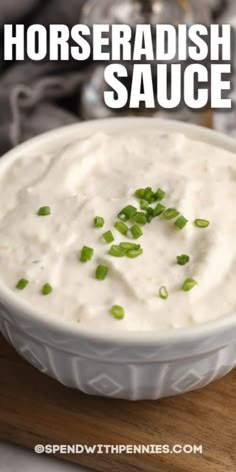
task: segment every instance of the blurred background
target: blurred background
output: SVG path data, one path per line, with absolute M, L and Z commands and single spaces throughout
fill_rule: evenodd
M 143 109 L 133 111 L 126 109 L 117 111 L 107 109 L 103 101 L 103 94 L 105 87 L 103 73 L 105 65 L 101 63 L 55 62 L 46 62 L 37 63 L 28 61 L 15 63 L 0 60 L 0 155 L 9 149 L 29 138 L 45 131 L 82 120 L 94 119 L 120 115 L 144 115 L 148 112 Z M 134 26 L 138 23 L 148 23 L 152 24 L 163 23 L 177 24 L 182 23 L 190 24 L 197 23 L 230 23 L 236 29 L 236 0 L 230 0 L 0 0 L 0 28 L 5 23 L 23 23 L 27 26 L 36 23 L 46 25 L 60 23 L 66 24 L 70 27 L 77 23 L 84 23 L 91 26 L 95 23 L 125 23 Z M 160 110 L 148 111 L 149 115 L 171 118 L 211 126 L 219 130 L 236 137 L 236 114 L 235 110 L 224 112 L 210 111 L 196 112 L 183 108 L 177 111 L 165 112 Z M 0 53 L 3 57 L 3 44 L 0 42 Z M 232 91 L 233 104 L 236 100 L 236 94 Z M 233 84 L 236 80 L 232 76 Z

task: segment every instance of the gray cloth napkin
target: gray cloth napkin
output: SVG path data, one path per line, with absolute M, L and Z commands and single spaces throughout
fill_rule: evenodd
M 75 61 L 67 62 L 50 62 L 39 63 L 31 62 L 5 63 L 1 59 L 0 64 L 0 155 L 27 139 L 42 132 L 78 121 L 80 113 L 79 106 L 81 86 L 90 74 L 90 69 Z M 69 26 L 79 22 L 82 5 L 89 0 L 0 0 L 0 38 L 2 34 L 2 24 L 7 23 L 23 23 L 27 25 L 37 23 L 47 26 L 52 23 L 63 23 Z M 212 14 L 216 17 L 216 12 L 224 12 L 227 6 L 231 4 L 230 13 L 227 17 L 227 22 L 230 15 L 235 19 L 234 14 L 235 0 L 205 0 L 212 10 Z M 0 39 L 0 56 L 2 56 L 2 43 Z M 232 112 L 230 120 L 236 121 L 235 117 Z M 230 116 L 225 114 L 224 119 Z
M 80 86 L 85 79 L 87 73 L 84 66 L 75 62 L 67 63 L 54 62 L 49 63 L 21 62 L 7 64 L 1 61 L 2 68 L 0 72 L 0 155 L 12 147 L 29 138 L 42 132 L 77 121 L 79 116 L 78 109 Z M 63 23 L 69 26 L 79 22 L 80 10 L 84 0 L 0 0 L 0 24 L 9 23 L 23 23 L 27 24 L 38 23 L 47 26 L 52 23 Z

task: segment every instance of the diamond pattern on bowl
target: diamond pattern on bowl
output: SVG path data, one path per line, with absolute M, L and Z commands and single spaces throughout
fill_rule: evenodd
M 185 391 L 190 390 L 194 388 L 204 380 L 204 378 L 193 371 L 190 371 L 185 374 L 176 382 L 172 385 L 172 389 L 176 392 L 181 393 Z
M 88 382 L 88 384 L 96 390 L 99 394 L 109 396 L 113 396 L 120 392 L 123 388 L 123 386 L 117 383 L 114 379 L 109 376 L 105 374 L 101 374 Z

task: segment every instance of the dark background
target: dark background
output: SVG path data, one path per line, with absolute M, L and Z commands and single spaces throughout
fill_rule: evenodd
M 202 14 L 204 8 L 208 9 L 210 21 L 227 22 L 233 18 L 234 8 L 236 17 L 236 0 L 146 0 L 146 3 L 140 0 L 0 0 L 0 22 L 1 32 L 0 53 L 1 57 L 0 66 L 0 155 L 21 142 L 35 135 L 54 128 L 76 122 L 81 119 L 90 119 L 111 116 L 116 113 L 104 107 L 103 98 L 103 69 L 101 65 L 83 64 L 76 62 L 44 62 L 39 63 L 27 61 L 15 63 L 3 62 L 3 24 L 8 23 L 14 24 L 23 22 L 26 26 L 37 23 L 47 26 L 53 23 L 61 23 L 72 26 L 80 21 L 85 8 L 91 3 L 93 7 L 92 11 L 96 17 L 91 16 L 92 21 L 98 17 L 98 22 L 108 22 L 135 22 L 131 9 L 140 4 L 139 16 L 147 10 L 148 2 L 152 1 L 160 4 L 166 22 L 173 22 L 177 19 L 171 16 L 175 8 L 183 10 L 183 15 L 193 9 L 196 17 Z M 216 128 L 234 134 L 234 113 L 222 114 L 212 117 Z M 187 121 L 199 122 L 199 116 L 186 109 L 170 117 Z M 131 11 L 130 18 L 124 18 L 127 4 Z M 158 18 L 153 16 L 153 20 L 156 24 Z M 141 20 L 148 22 L 145 16 Z M 170 113 L 163 115 L 169 117 Z M 224 120 L 222 125 L 222 116 Z

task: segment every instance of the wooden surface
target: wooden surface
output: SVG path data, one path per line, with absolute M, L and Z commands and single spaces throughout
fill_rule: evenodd
M 65 387 L 38 371 L 22 359 L 0 336 L 0 438 L 32 448 L 37 444 L 105 444 L 192 444 L 203 444 L 203 455 L 166 454 L 158 455 L 107 455 L 103 454 L 89 455 L 71 455 L 61 456 L 63 459 L 80 464 L 102 472 L 236 472 L 236 371 L 232 372 L 225 378 L 212 384 L 206 388 L 177 397 L 156 401 L 130 402 L 89 396 Z

